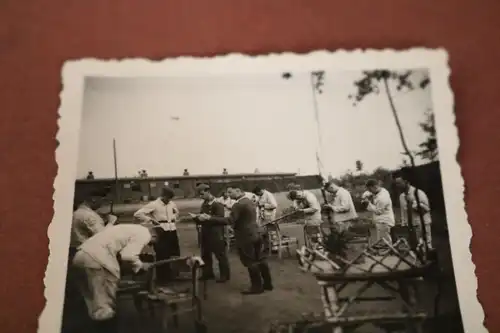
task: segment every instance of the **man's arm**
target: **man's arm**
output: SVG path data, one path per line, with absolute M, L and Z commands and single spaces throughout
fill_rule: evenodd
M 154 212 L 156 208 L 154 202 L 152 202 L 147 204 L 134 213 L 134 217 L 138 219 L 143 222 L 148 222 L 153 220 L 153 219 L 150 215 Z
M 264 208 L 270 210 L 276 209 L 277 207 L 277 202 L 273 194 L 269 193 L 268 193 L 266 202 L 264 204 Z
M 350 203 L 350 193 L 346 191 L 338 191 L 337 195 L 339 196 L 339 204 L 337 205 L 332 205 L 332 208 L 335 213 L 344 213 L 349 212 L 351 208 Z
M 97 214 L 93 215 L 85 216 L 84 221 L 85 225 L 90 235 L 88 236 L 92 236 L 105 229 L 105 224 L 103 219 Z
M 226 217 L 222 206 L 222 211 L 219 210 L 217 215 L 213 215 L 207 220 L 202 223 L 205 223 L 215 225 L 230 225 L 234 224 L 235 221 L 239 219 L 241 213 L 242 205 L 240 204 L 234 204 L 231 210 L 231 213 L 229 217 Z
M 383 214 L 389 210 L 392 204 L 390 197 L 388 194 L 384 193 L 383 195 L 380 195 L 377 201 L 376 205 L 372 204 L 371 201 L 368 205 L 367 210 L 372 212 L 377 215 L 379 215 Z
M 309 207 L 302 210 L 306 214 L 313 214 L 321 210 L 321 208 L 319 202 L 316 197 L 312 194 L 309 194 L 309 193 L 305 196 L 305 200 L 307 201 Z
M 131 264 L 132 269 L 136 274 L 143 266 L 143 262 L 138 258 L 143 249 L 151 240 L 151 236 L 148 230 L 146 228 L 144 232 L 139 233 L 130 239 L 127 244 L 120 252 L 121 260 Z
M 424 191 L 420 190 L 415 191 L 415 196 L 419 195 L 418 196 L 418 198 L 420 203 L 420 207 L 421 207 L 424 213 L 426 213 L 430 211 L 430 206 L 428 198 Z M 416 197 L 412 208 L 417 209 L 417 202 Z

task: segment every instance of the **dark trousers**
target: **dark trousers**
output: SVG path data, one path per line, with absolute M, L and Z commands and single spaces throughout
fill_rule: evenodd
M 269 244 L 266 240 L 267 235 L 263 234 L 261 238 L 256 241 L 250 242 L 246 242 L 238 244 L 238 251 L 241 262 L 247 268 L 251 284 L 251 288 L 256 290 L 272 288 L 272 279 L 269 267 L 267 261 L 267 250 L 265 246 Z
M 156 260 L 163 260 L 168 259 L 172 257 L 180 257 L 180 249 L 178 236 L 177 231 L 160 231 L 158 235 L 158 240 L 154 247 L 156 255 Z M 165 283 L 175 278 L 177 273 L 172 265 L 165 264 L 167 265 L 161 265 L 156 268 L 157 280 L 158 283 Z
M 201 246 L 201 257 L 204 262 L 203 271 L 203 276 L 209 278 L 214 277 L 213 266 L 213 255 L 217 259 L 219 267 L 220 279 L 230 279 L 230 269 L 226 247 L 224 239 L 214 239 L 206 238 L 202 239 Z

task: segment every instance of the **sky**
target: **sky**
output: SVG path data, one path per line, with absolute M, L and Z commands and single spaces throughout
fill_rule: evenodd
M 258 74 L 197 77 L 119 78 L 108 77 L 86 78 L 83 104 L 78 169 L 78 177 L 84 178 L 91 169 L 96 178 L 114 177 L 113 138 L 116 142 L 118 177 L 134 177 L 141 168 L 147 170 L 149 176 L 178 176 L 187 168 L 191 174 L 220 174 L 225 167 L 229 173 L 252 173 L 257 168 L 261 173 L 293 172 L 305 175 L 318 174 L 316 151 L 319 147 L 322 173 L 338 176 L 355 168 L 355 160 L 362 160 L 366 172 L 378 167 L 395 168 L 402 164 L 402 148 L 386 95 L 371 95 L 354 107 L 348 96 L 355 91 L 353 82 L 361 76 L 359 71 L 333 72 L 326 71 L 322 95 L 317 95 L 320 125 L 315 121 L 313 97 L 309 72 L 294 73 L 288 81 L 275 74 Z M 426 136 L 417 124 L 425 119 L 425 112 L 432 106 L 430 89 L 393 93 L 395 103 L 410 149 L 416 149 Z M 423 73 L 417 71 L 415 78 Z

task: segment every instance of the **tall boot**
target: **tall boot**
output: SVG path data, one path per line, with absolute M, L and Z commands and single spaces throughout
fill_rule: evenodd
M 267 262 L 261 262 L 258 267 L 262 278 L 263 284 L 263 289 L 269 291 L 273 290 L 273 286 L 272 279 L 270 271 L 270 269 Z
M 248 269 L 251 285 L 250 289 L 246 290 L 241 293 L 245 295 L 262 294 L 264 292 L 260 270 L 257 266 L 253 265 L 249 267 L 248 268 Z

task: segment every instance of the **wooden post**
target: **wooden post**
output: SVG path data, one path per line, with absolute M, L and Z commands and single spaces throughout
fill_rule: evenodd
M 117 140 L 113 139 L 113 152 L 114 166 L 115 186 L 115 201 L 119 201 L 120 199 L 120 193 L 117 169 L 117 160 L 116 145 L 116 141 Z

